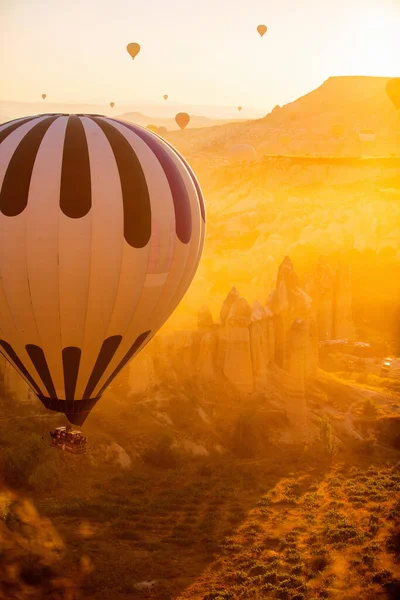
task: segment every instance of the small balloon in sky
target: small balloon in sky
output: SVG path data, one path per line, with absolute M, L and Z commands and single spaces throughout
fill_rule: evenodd
M 134 42 L 127 44 L 127 50 L 130 55 L 132 58 L 133 59 L 137 56 L 141 49 L 140 45 L 138 43 Z
M 42 94 L 42 98 L 43 100 L 48 96 L 46 94 Z
M 400 110 L 400 78 L 392 78 L 387 82 L 386 87 L 386 92 L 389 98 L 397 110 Z
M 257 31 L 261 37 L 263 37 L 267 31 L 267 26 L 263 24 L 259 24 L 257 28 Z
M 114 102 L 110 102 L 110 106 L 112 109 L 115 105 L 115 103 Z
M 176 115 L 175 118 L 176 123 L 177 123 L 181 130 L 184 130 L 190 121 L 190 117 L 187 113 L 181 112 Z
M 239 112 L 242 111 L 242 106 L 239 106 L 237 107 Z
M 158 129 L 158 134 L 161 135 L 165 135 L 163 134 L 167 133 L 167 128 L 164 126 L 160 126 Z
M 168 99 L 168 95 L 166 94 L 163 96 L 164 100 L 167 100 Z

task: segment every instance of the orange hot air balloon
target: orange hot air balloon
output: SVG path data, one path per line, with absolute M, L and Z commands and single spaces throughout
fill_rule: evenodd
M 181 112 L 176 115 L 175 118 L 176 123 L 177 123 L 181 130 L 184 130 L 190 121 L 190 117 L 187 113 Z
M 242 106 L 239 106 L 237 107 L 239 112 L 242 110 Z
M 389 98 L 394 105 L 397 110 L 400 110 L 400 78 L 392 78 L 387 82 L 386 87 L 386 92 Z
M 168 99 L 168 95 L 166 94 L 163 96 L 164 100 L 167 100 Z
M 133 59 L 137 56 L 141 49 L 140 45 L 138 43 L 134 42 L 127 44 L 127 50 L 130 55 L 132 58 Z
M 110 102 L 110 107 L 113 108 L 115 104 L 114 102 Z
M 42 98 L 43 100 L 48 96 L 46 94 L 42 94 Z
M 261 24 L 257 27 L 257 31 L 261 37 L 263 37 L 267 31 L 267 26 L 263 24 Z
M 150 124 L 146 126 L 146 130 L 147 128 L 148 130 L 153 132 L 154 133 L 158 133 L 158 128 L 157 126 L 153 124 Z

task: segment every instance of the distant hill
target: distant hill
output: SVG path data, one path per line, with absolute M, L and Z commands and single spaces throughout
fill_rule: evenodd
M 253 118 L 261 116 L 263 112 L 259 110 L 244 107 L 239 119 L 239 114 L 236 107 L 222 106 L 202 106 L 175 104 L 168 101 L 163 104 L 133 105 L 116 103 L 113 109 L 109 105 L 89 103 L 85 104 L 52 102 L 48 98 L 44 101 L 32 102 L 0 101 L 0 123 L 25 116 L 39 114 L 47 112 L 54 113 L 86 113 L 101 114 L 109 116 L 118 116 L 132 122 L 144 125 L 152 123 L 165 126 L 170 129 L 178 129 L 174 120 L 175 114 L 179 112 L 187 112 L 191 115 L 203 115 L 198 117 L 194 116 L 189 127 L 206 127 L 217 124 L 221 124 L 231 121 L 243 121 L 251 117 Z
M 129 112 L 117 116 L 117 118 L 123 120 L 143 126 L 153 124 L 159 127 L 162 126 L 166 127 L 168 131 L 180 131 L 180 130 L 176 123 L 174 118 L 151 117 L 138 112 Z M 191 119 L 187 129 L 196 128 L 206 128 L 218 125 L 223 125 L 229 123 L 235 122 L 240 120 L 216 119 L 212 119 L 202 116 L 191 116 Z
M 259 155 L 276 154 L 294 155 L 355 156 L 365 155 L 380 156 L 400 153 L 400 118 L 386 94 L 385 89 L 388 78 L 360 76 L 330 77 L 318 88 L 292 102 L 281 107 L 277 106 L 263 118 L 237 123 L 231 123 L 214 127 L 210 129 L 186 131 L 185 137 L 172 133 L 167 137 L 184 155 L 189 156 L 204 152 L 226 156 L 231 145 L 239 143 L 248 143 L 253 145 Z M 364 145 L 359 142 L 358 133 L 365 129 L 373 130 L 376 134 L 376 141 L 369 145 Z M 335 126 L 343 129 L 343 134 L 338 134 L 331 130 Z

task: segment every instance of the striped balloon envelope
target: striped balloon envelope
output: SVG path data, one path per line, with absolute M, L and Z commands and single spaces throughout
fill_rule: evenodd
M 201 189 L 191 168 L 172 146 L 160 137 L 141 127 L 98 115 L 43 114 L 11 121 L 0 126 L 0 351 L 31 387 L 48 409 L 65 413 L 71 423 L 81 425 L 104 391 L 126 363 L 145 346 L 178 305 L 194 277 L 203 248 L 205 229 L 205 210 Z

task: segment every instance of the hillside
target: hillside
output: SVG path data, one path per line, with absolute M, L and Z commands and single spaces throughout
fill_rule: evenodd
M 400 126 L 398 114 L 385 93 L 387 78 L 379 77 L 331 77 L 318 88 L 306 95 L 282 107 L 277 107 L 270 113 L 261 119 L 215 127 L 205 131 L 188 131 L 184 138 L 172 133 L 167 138 L 188 157 L 203 152 L 214 153 L 226 157 L 231 144 L 244 143 L 253 145 L 259 156 L 267 154 L 281 154 L 339 156 L 358 156 L 363 154 L 379 156 L 399 153 L 400 137 Z M 371 129 L 377 134 L 374 144 L 364 145 L 358 141 L 358 132 L 365 129 Z M 338 135 L 332 133 L 331 128 L 338 125 L 343 127 L 343 132 Z

